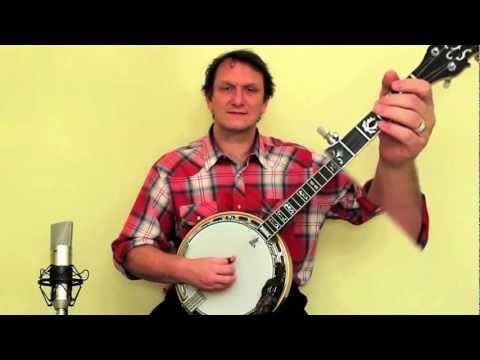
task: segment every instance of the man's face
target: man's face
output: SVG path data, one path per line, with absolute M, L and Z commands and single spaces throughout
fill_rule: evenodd
M 209 109 L 213 113 L 215 125 L 224 130 L 239 132 L 254 128 L 260 117 L 266 109 L 268 101 L 263 102 L 264 96 L 264 87 L 262 74 L 258 72 L 248 65 L 237 61 L 226 60 L 218 67 L 213 86 L 213 91 L 211 99 L 206 98 Z

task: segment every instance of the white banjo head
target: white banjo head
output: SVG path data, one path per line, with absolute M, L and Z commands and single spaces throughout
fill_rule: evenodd
M 189 258 L 216 257 L 226 258 L 230 256 L 237 257 L 234 263 L 236 278 L 235 282 L 227 289 L 220 291 L 200 291 L 187 284 L 176 284 L 177 293 L 184 307 L 189 311 L 196 310 L 197 313 L 207 315 L 245 315 L 253 312 L 257 303 L 261 297 L 263 287 L 268 280 L 275 276 L 275 264 L 280 261 L 285 267 L 285 279 L 286 284 L 279 302 L 288 294 L 292 275 L 290 258 L 287 250 L 281 239 L 277 237 L 277 241 L 265 241 L 257 231 L 255 226 L 251 221 L 257 224 L 262 221 L 249 214 L 232 212 L 218 214 L 204 220 L 192 229 L 183 241 L 177 254 Z

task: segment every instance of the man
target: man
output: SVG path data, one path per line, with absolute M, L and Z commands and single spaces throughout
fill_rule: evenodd
M 230 258 L 205 258 L 189 259 L 175 255 L 181 240 L 194 225 L 203 219 L 218 212 L 235 210 L 247 212 L 264 218 L 325 163 L 326 156 L 312 152 L 299 145 L 260 135 L 256 127 L 274 93 L 274 84 L 267 66 L 260 57 L 251 51 L 239 50 L 218 56 L 208 67 L 203 89 L 207 105 L 212 115 L 213 125 L 205 137 L 164 155 L 153 165 L 119 236 L 112 244 L 115 266 L 130 279 L 142 279 L 169 284 L 186 283 L 204 291 L 223 291 L 235 282 L 235 254 Z M 400 80 L 392 70 L 383 78 L 380 96 L 372 109 L 386 121 L 379 121 L 380 134 L 379 159 L 375 177 L 363 187 L 356 185 L 348 175 L 342 172 L 336 175 L 308 205 L 304 207 L 280 233 L 289 249 L 294 267 L 293 282 L 289 297 L 274 314 L 305 314 L 306 298 L 297 288 L 308 281 L 312 271 L 318 233 L 326 218 L 340 218 L 355 224 L 364 223 L 382 210 L 387 211 L 421 249 L 427 244 L 428 218 L 425 200 L 418 183 L 414 160 L 428 142 L 435 122 L 431 89 L 427 82 L 415 79 Z M 172 286 L 163 301 L 151 314 L 185 315 Z M 395 184 L 395 191 L 391 191 L 391 184 Z

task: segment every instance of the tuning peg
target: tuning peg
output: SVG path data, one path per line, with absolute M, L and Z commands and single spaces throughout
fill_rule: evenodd
M 330 131 L 321 126 L 317 128 L 317 131 L 331 146 L 339 141 L 339 136 L 337 133 L 333 132 Z

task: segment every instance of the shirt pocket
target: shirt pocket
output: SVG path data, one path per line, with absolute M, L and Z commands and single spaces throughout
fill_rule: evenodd
M 196 204 L 189 204 L 183 205 L 179 207 L 179 218 L 180 230 L 183 238 L 188 231 L 200 222 L 205 219 L 217 213 L 218 211 L 218 206 L 217 202 L 212 201 Z

